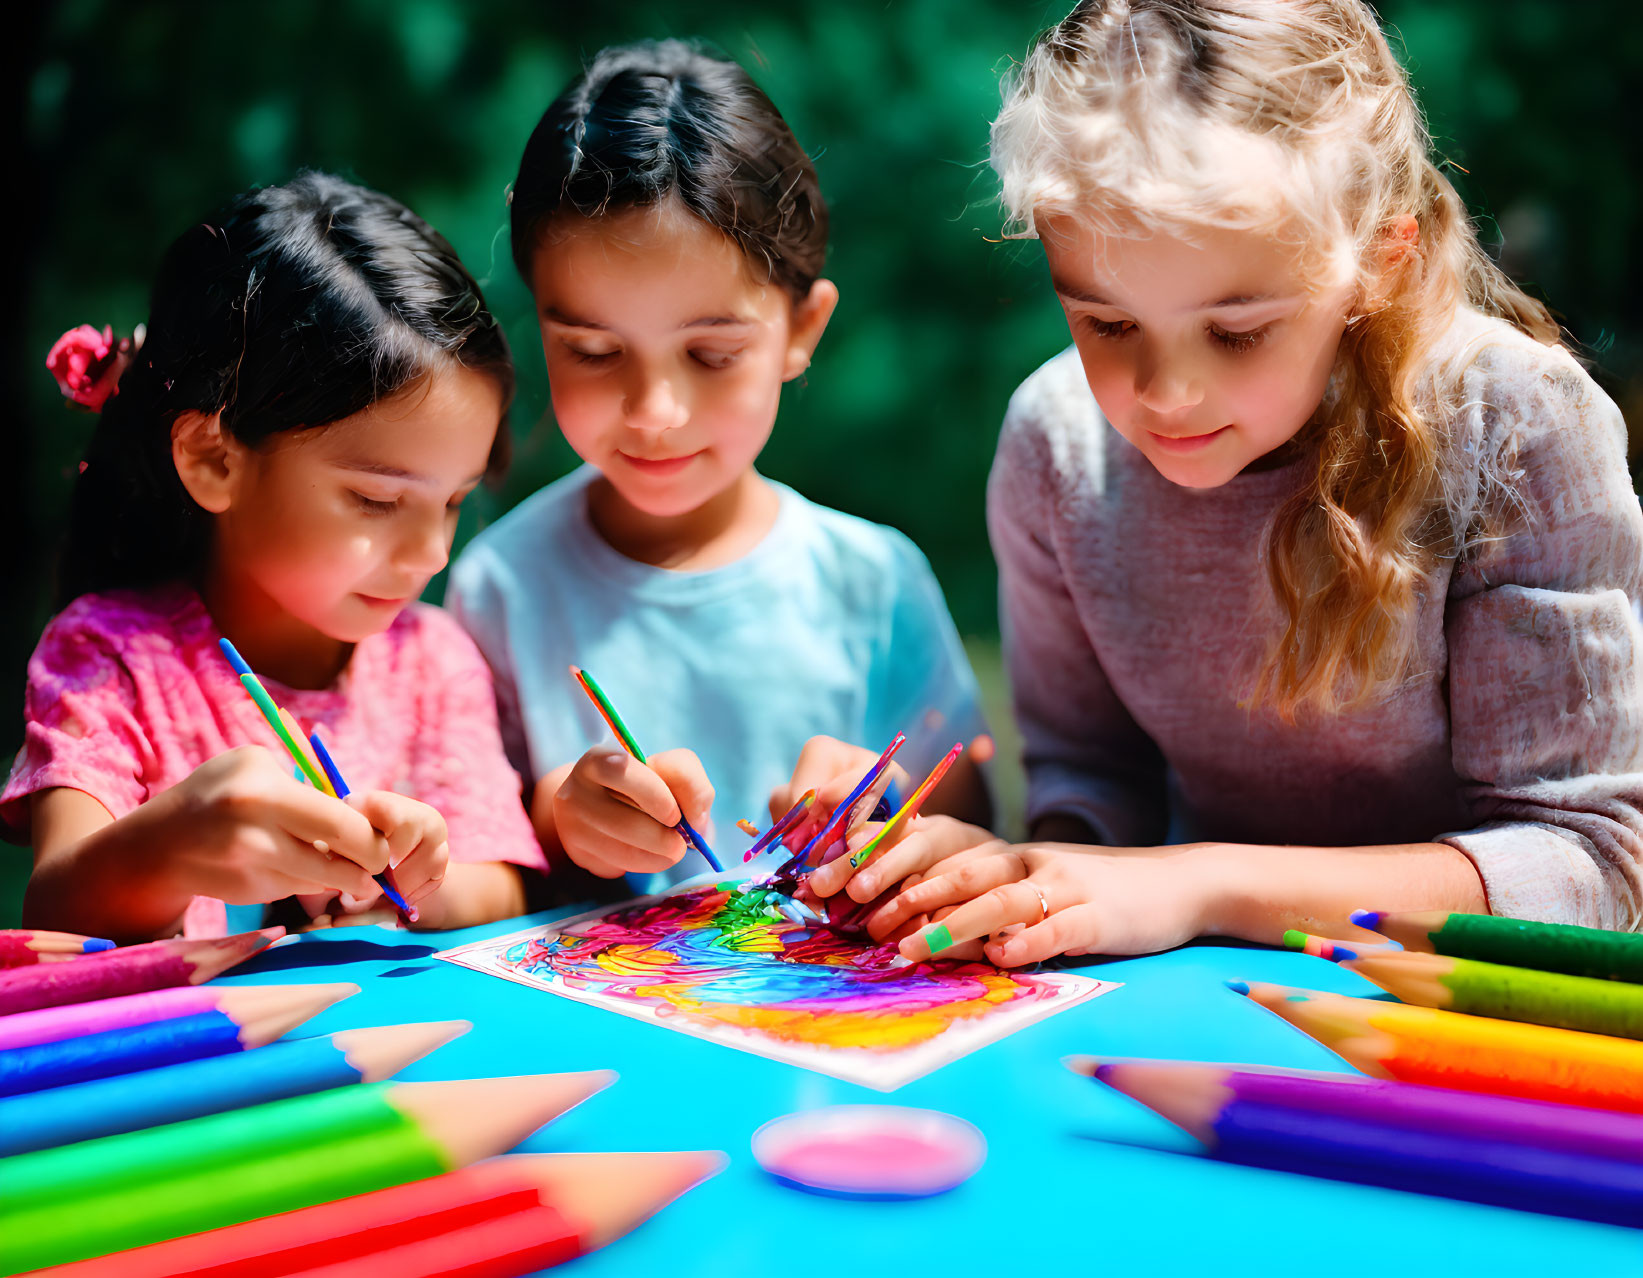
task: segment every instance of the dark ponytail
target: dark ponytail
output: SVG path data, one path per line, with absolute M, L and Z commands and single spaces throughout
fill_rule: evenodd
M 691 214 L 731 238 L 763 274 L 798 300 L 806 296 L 823 269 L 829 217 L 812 164 L 776 107 L 739 65 L 675 40 L 607 48 L 550 105 L 528 141 L 511 195 L 511 242 L 515 264 L 529 286 L 534 249 L 552 217 L 563 209 L 588 217 L 675 200 Z
M 514 387 L 508 346 L 477 285 L 446 240 L 397 201 L 323 173 L 308 173 L 285 185 L 240 195 L 212 220 L 188 229 L 167 251 L 153 287 L 145 341 L 102 411 L 72 497 L 68 538 L 59 572 L 58 607 L 86 592 L 195 578 L 209 551 L 211 520 L 181 485 L 171 454 L 171 426 L 182 412 L 220 413 L 223 431 L 252 448 L 280 432 L 324 427 L 405 389 L 449 359 L 493 377 L 508 404 Z M 508 434 L 503 420 L 492 455 L 493 468 L 505 464 Z

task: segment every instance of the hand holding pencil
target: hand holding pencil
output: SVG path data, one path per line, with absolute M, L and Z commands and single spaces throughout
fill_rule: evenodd
M 599 877 L 614 878 L 624 873 L 655 873 L 667 870 L 691 851 L 701 854 L 708 867 L 719 872 L 724 868 L 694 825 L 705 824 L 715 794 L 698 757 L 689 750 L 677 749 L 647 757 L 596 680 L 584 670 L 571 666 L 571 675 L 619 742 L 619 750 L 599 745 L 588 750 L 555 786 L 551 795 L 554 833 L 571 861 Z

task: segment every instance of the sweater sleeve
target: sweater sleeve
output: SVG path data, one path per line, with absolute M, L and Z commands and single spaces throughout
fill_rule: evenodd
M 1036 395 L 1034 383 L 1052 370 L 1046 369 L 1017 392 L 1008 411 L 988 485 L 989 531 L 1000 574 L 1000 620 L 1016 715 L 1023 742 L 1028 787 L 1027 824 L 1060 813 L 1081 818 L 1110 846 L 1149 846 L 1163 842 L 1168 826 L 1164 760 L 1156 745 L 1141 729 L 1114 692 L 1085 629 L 1061 564 L 1067 538 L 1081 521 L 1059 519 L 1060 478 L 1068 463 L 1055 437 L 1079 424 L 1052 420 L 1059 406 L 1055 398 Z
M 1441 838 L 1470 856 L 1483 880 L 1491 910 L 1498 915 L 1626 930 L 1643 926 L 1643 641 L 1636 608 L 1643 595 L 1643 515 L 1627 474 L 1624 424 L 1616 407 L 1563 352 L 1545 349 L 1524 353 L 1514 348 L 1487 354 L 1466 399 L 1479 406 L 1487 449 L 1501 460 L 1502 480 L 1511 497 L 1505 533 L 1464 554 L 1452 582 L 1446 616 L 1453 760 L 1476 826 Z

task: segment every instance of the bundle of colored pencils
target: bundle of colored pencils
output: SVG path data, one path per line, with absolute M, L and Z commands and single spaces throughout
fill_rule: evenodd
M 384 1080 L 471 1027 L 463 1021 L 342 1030 L 327 1036 L 275 1041 L 359 988 L 348 984 L 220 987 L 202 983 L 280 935 L 273 929 L 207 941 L 174 940 L 100 951 L 78 939 L 29 933 L 20 944 L 54 959 L 0 972 L 0 1273 L 38 1270 L 79 1274 L 296 1274 L 501 1275 L 556 1264 L 623 1234 L 720 1166 L 716 1153 L 499 1157 L 546 1123 L 610 1083 L 610 1072 L 395 1084 Z
M 1320 1041 L 1369 1078 L 1241 1069 L 1180 1062 L 1069 1062 L 1141 1102 L 1196 1136 L 1211 1156 L 1234 1162 L 1643 1228 L 1643 1040 L 1643 936 L 1462 914 L 1358 914 L 1351 921 L 1383 934 L 1384 944 L 1331 943 L 1300 936 L 1305 951 L 1334 959 L 1402 1000 L 1393 1002 L 1274 985 L 1230 983 L 1233 988 Z

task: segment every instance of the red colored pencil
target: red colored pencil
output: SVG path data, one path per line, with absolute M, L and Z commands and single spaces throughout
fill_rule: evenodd
M 63 961 L 114 948 L 114 941 L 66 933 L 32 930 L 0 930 L 0 969 L 33 965 L 37 963 Z
M 0 971 L 0 1015 L 22 1012 L 204 982 L 283 936 L 285 929 L 276 927 L 219 938 L 165 940 L 110 950 L 88 956 L 76 963 L 40 965 Z
M 724 1165 L 720 1153 L 675 1153 L 511 1155 L 493 1158 L 444 1175 L 42 1271 L 57 1278 L 283 1278 L 316 1270 L 328 1278 L 387 1275 L 410 1278 L 420 1275 L 513 1275 L 556 1264 L 599 1247 L 625 1233 Z

